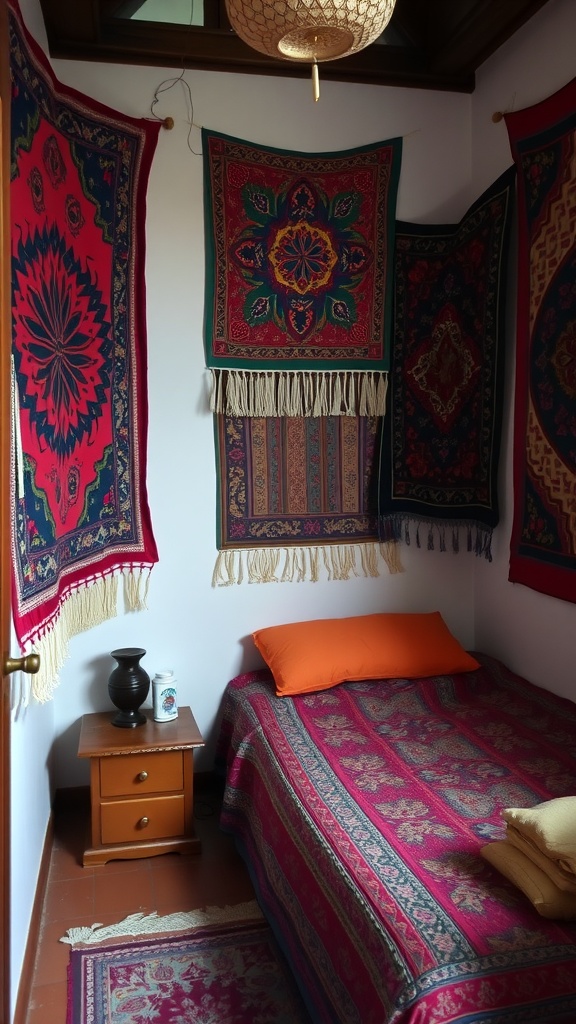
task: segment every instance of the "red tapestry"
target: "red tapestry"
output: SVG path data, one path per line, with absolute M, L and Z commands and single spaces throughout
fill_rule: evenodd
M 23 651 L 32 645 L 42 653 L 43 669 L 35 696 L 48 697 L 65 656 L 68 637 L 116 613 L 115 588 L 117 574 L 124 572 L 128 608 L 140 608 L 149 571 L 157 556 L 146 497 L 146 345 L 144 291 L 145 193 L 159 125 L 127 118 L 59 84 L 14 10 L 10 18 L 10 51 L 12 82 L 11 127 L 11 194 L 14 438 L 13 479 L 13 601 L 15 629 Z
M 518 169 L 519 223 L 517 336 L 514 436 L 514 511 L 509 580 L 564 600 L 576 602 L 576 376 L 575 371 L 576 277 L 576 78 L 568 85 L 538 105 L 505 116 L 513 155 Z

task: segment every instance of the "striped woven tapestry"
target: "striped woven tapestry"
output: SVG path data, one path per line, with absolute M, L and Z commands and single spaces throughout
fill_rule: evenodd
M 399 571 L 394 545 L 379 544 L 377 527 L 376 458 L 381 420 L 376 417 L 231 417 L 217 414 L 215 420 L 218 503 L 217 544 L 219 552 L 212 584 L 218 585 L 246 582 L 317 581 L 324 573 L 328 579 L 346 580 L 355 575 L 378 576 L 382 558 L 390 571 Z

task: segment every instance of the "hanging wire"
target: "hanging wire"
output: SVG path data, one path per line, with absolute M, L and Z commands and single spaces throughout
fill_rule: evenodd
M 150 109 L 151 115 L 157 120 L 161 120 L 165 128 L 170 129 L 174 128 L 174 119 L 170 117 L 164 118 L 160 118 L 155 112 L 155 108 L 159 100 L 160 95 L 165 92 L 176 86 L 179 81 L 182 85 L 188 102 L 188 110 L 189 116 L 186 122 L 189 126 L 187 138 L 187 144 L 189 149 L 194 155 L 201 156 L 202 152 L 197 152 L 192 146 L 190 141 L 193 128 L 201 129 L 201 127 L 194 122 L 194 108 L 191 89 L 189 84 L 184 77 L 184 67 L 179 75 L 162 81 L 157 87 L 154 93 L 154 97 Z M 194 0 L 190 0 L 190 11 L 188 25 L 192 26 L 193 22 L 194 6 Z
M 155 112 L 155 108 L 159 101 L 161 94 L 173 88 L 180 82 L 183 88 L 187 102 L 188 110 L 188 118 L 186 122 L 189 126 L 187 138 L 187 143 L 189 150 L 195 155 L 200 156 L 203 154 L 195 150 L 191 143 L 191 138 L 193 127 L 200 130 L 201 126 L 195 123 L 194 118 L 194 106 L 192 96 L 192 92 L 189 84 L 184 77 L 184 68 L 178 76 L 164 80 L 156 87 L 153 100 L 150 107 L 151 116 L 160 121 L 168 128 L 172 128 L 174 123 L 172 118 L 162 118 Z

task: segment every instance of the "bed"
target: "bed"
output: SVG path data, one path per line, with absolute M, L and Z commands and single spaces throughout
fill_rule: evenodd
M 260 902 L 301 986 L 313 1022 L 352 1024 L 553 1024 L 576 1023 L 576 922 L 544 919 L 521 891 L 485 860 L 479 849 L 504 837 L 503 807 L 529 807 L 555 797 L 576 794 L 576 704 L 530 684 L 490 657 L 477 653 L 477 670 L 425 677 L 344 682 L 321 691 L 278 697 L 268 668 L 241 675 L 229 683 L 224 694 L 217 760 L 227 773 L 221 827 L 233 835 L 250 871 Z

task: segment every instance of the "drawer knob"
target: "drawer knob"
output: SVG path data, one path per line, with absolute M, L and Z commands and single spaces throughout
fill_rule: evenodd
M 138 781 L 142 782 L 146 781 L 148 777 L 148 773 L 145 771 L 141 771 L 138 775 L 137 777 Z
M 138 827 L 143 829 L 147 827 L 149 823 L 149 819 L 146 815 L 140 819 L 138 823 Z

